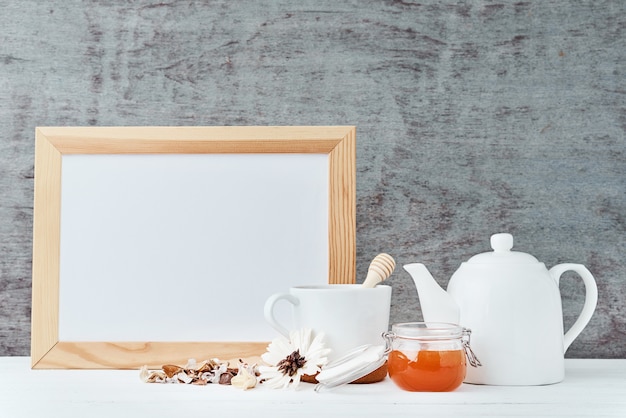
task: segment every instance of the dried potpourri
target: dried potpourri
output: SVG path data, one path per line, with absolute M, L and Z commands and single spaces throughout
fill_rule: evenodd
M 290 332 L 289 338 L 281 336 L 275 339 L 268 345 L 267 350 L 261 357 L 265 365 L 259 366 L 255 364 L 250 365 L 240 359 L 237 368 L 228 367 L 229 363 L 214 359 L 204 362 L 198 367 L 192 358 L 185 367 L 173 365 L 163 365 L 161 370 L 151 371 L 145 365 L 141 370 L 140 377 L 144 382 L 153 383 L 177 383 L 201 385 L 206 385 L 210 383 L 226 384 L 245 390 L 255 387 L 258 382 L 272 388 L 298 388 L 300 381 L 310 381 L 327 363 L 327 359 L 330 349 L 325 347 L 323 333 L 313 334 L 312 330 L 306 328 Z
M 228 362 L 222 362 L 218 359 L 213 359 L 203 362 L 198 366 L 195 360 L 191 359 L 184 367 L 173 365 L 166 365 L 162 366 L 161 370 L 148 370 L 147 366 L 142 367 L 140 374 L 140 378 L 147 383 L 178 383 L 198 385 L 205 385 L 212 383 L 231 385 L 244 389 L 250 388 L 256 386 L 256 365 L 251 366 L 239 359 L 239 368 L 234 368 L 228 367 Z M 238 376 L 242 376 L 235 380 L 235 384 L 231 381 Z

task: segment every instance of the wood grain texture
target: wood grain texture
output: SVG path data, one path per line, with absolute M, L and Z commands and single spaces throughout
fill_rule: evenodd
M 513 232 L 517 250 L 529 252 L 549 267 L 564 262 L 584 263 L 599 281 L 599 305 L 589 325 L 567 351 L 569 357 L 626 357 L 626 173 L 625 2 L 617 0 L 547 1 L 479 1 L 446 0 L 402 1 L 259 0 L 245 6 L 228 0 L 173 2 L 133 1 L 81 2 L 23 0 L 3 3 L 0 15 L 0 295 L 0 354 L 28 355 L 30 340 L 33 208 L 34 131 L 36 126 L 225 126 L 340 125 L 358 126 L 356 199 L 357 277 L 365 277 L 369 261 L 380 252 L 389 252 L 399 264 L 423 261 L 443 287 L 462 261 L 489 248 L 490 233 Z M 388 281 L 393 287 L 391 322 L 420 320 L 420 307 L 411 279 L 399 268 Z M 572 324 L 579 311 L 584 292 L 577 279 L 565 277 L 561 284 L 565 325 Z
M 356 241 L 356 128 L 347 132 L 343 139 L 333 150 L 329 155 L 329 170 L 330 182 L 329 195 L 331 215 L 329 219 L 329 227 L 330 243 L 329 247 L 331 264 L 329 276 L 337 283 L 350 284 L 355 282 L 356 268 L 356 245 L 352 245 L 351 240 L 353 236 Z
M 35 185 L 33 235 L 33 263 L 32 310 L 31 355 L 33 366 L 51 350 L 58 341 L 58 318 L 59 312 L 60 234 L 61 198 L 61 173 L 62 155 L 39 131 L 36 136 Z
M 158 369 L 164 364 L 185 365 L 189 359 L 194 359 L 199 362 L 215 358 L 225 361 L 233 359 L 257 358 L 266 351 L 268 342 L 249 342 L 245 343 L 219 342 L 58 342 L 32 367 L 36 369 L 139 369 L 145 365 L 152 369 Z
M 287 127 L 251 126 L 223 127 L 193 127 L 41 127 L 37 129 L 63 154 L 116 154 L 203 153 L 208 150 L 212 153 L 329 153 L 344 140 L 348 127 L 342 127 Z

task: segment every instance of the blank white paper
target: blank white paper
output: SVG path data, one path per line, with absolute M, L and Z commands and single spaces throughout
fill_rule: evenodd
M 263 313 L 265 299 L 294 285 L 327 283 L 329 263 L 328 158 L 327 154 L 203 154 L 91 155 L 66 155 L 62 156 L 59 339 L 63 341 L 268 341 L 277 334 L 264 322 Z

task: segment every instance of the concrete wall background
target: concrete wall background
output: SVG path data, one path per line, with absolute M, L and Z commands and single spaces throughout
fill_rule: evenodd
M 60 1 L 0 1 L 0 306 L 0 355 L 29 355 L 34 128 L 40 125 L 357 125 L 357 259 L 359 279 L 363 279 L 370 259 L 381 250 L 393 254 L 399 264 L 424 261 L 443 286 L 460 263 L 472 255 L 489 250 L 489 234 L 507 231 L 516 235 L 516 249 L 531 253 L 549 266 L 562 262 L 584 263 L 597 277 L 600 295 L 598 310 L 588 327 L 567 352 L 570 357 L 626 357 L 626 90 L 625 75 L 626 3 L 621 1 L 534 2 L 451 1 L 255 1 L 102 2 Z M 390 280 L 394 290 L 391 322 L 421 318 L 416 292 L 408 275 L 399 268 Z M 574 321 L 582 303 L 582 282 L 568 276 L 561 282 L 566 326 Z

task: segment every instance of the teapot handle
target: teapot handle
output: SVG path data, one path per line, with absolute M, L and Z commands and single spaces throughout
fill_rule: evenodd
M 580 264 L 564 263 L 552 267 L 549 272 L 556 282 L 558 287 L 561 275 L 567 271 L 574 271 L 583 279 L 586 293 L 583 308 L 578 318 L 564 336 L 564 353 L 568 349 L 571 344 L 582 331 L 591 319 L 597 304 L 598 295 L 596 282 L 593 276 L 586 267 Z

